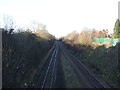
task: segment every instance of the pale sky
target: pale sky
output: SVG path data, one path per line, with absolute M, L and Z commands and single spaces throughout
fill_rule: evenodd
M 84 29 L 87 28 L 94 28 L 98 30 L 104 29 L 108 29 L 110 33 L 111 31 L 112 33 L 114 26 L 115 22 L 118 17 L 118 4 L 119 0 L 0 0 L 0 16 L 4 15 L 5 14 L 12 16 L 18 25 L 22 27 L 25 26 L 31 25 L 34 20 L 46 25 L 47 26 L 46 28 L 49 32 L 57 37 L 63 36 L 75 30 L 79 32 Z M 0 19 L 1 21 L 1 17 Z

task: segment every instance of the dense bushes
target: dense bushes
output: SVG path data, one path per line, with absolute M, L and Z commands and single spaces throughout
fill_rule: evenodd
M 119 87 L 120 85 L 119 86 L 120 80 L 120 68 L 118 68 L 118 64 L 119 66 L 118 62 L 120 62 L 118 58 L 118 49 L 120 48 L 120 44 L 118 44 L 115 46 L 114 47 L 112 46 L 108 48 L 105 48 L 107 47 L 103 45 L 101 46 L 97 46 L 97 47 L 90 45 L 92 46 L 84 45 L 80 45 L 82 44 L 72 46 L 69 44 L 65 43 L 66 47 L 70 49 L 71 51 L 72 49 L 72 53 L 76 55 L 81 61 L 95 72 L 98 76 L 102 78 L 112 87 Z
M 53 36 L 48 33 L 47 34 L 48 35 L 52 37 L 49 40 L 44 38 L 39 35 L 37 35 L 29 31 L 20 32 L 18 33 L 13 33 L 15 32 L 10 33 L 6 30 L 3 29 L 2 32 L 2 47 L 3 45 L 2 49 L 3 71 L 3 88 L 12 87 L 19 87 L 23 86 L 25 82 L 23 81 L 27 80 L 29 83 L 30 77 L 30 72 L 32 73 L 35 68 L 38 68 L 39 63 L 43 60 L 44 57 L 52 46 L 53 46 L 54 40 L 54 36 Z M 45 34 L 47 33 L 45 31 L 43 34 Z

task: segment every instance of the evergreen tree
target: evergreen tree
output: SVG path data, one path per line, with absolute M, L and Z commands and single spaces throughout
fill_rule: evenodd
M 113 38 L 120 38 L 120 20 L 118 19 L 117 18 L 114 29 Z

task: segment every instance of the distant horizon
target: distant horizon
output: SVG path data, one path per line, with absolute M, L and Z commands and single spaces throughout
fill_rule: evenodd
M 85 0 L 79 1 L 81 0 L 62 0 L 58 1 L 54 0 L 43 0 L 45 1 L 39 0 L 12 0 L 10 1 L 6 0 L 2 0 L 4 1 L 0 1 L 0 12 L 1 10 L 0 16 L 1 22 L 2 24 L 2 19 L 3 15 L 8 15 L 12 16 L 14 20 L 15 20 L 18 27 L 31 28 L 33 24 L 34 23 L 36 22 L 37 23 L 46 25 L 46 30 L 53 35 L 57 36 L 55 37 L 60 37 L 65 36 L 73 31 L 81 32 L 81 30 L 89 29 L 93 29 L 99 30 L 108 29 L 110 34 L 111 33 L 113 32 L 114 25 L 116 21 L 117 18 L 118 20 L 118 2 L 119 0 L 96 0 L 90 0 L 92 1 Z

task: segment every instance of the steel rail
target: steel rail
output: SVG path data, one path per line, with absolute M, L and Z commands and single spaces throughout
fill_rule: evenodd
M 57 48 L 56 51 L 54 63 L 53 67 L 52 76 L 51 83 L 50 84 L 50 88 L 52 88 L 54 75 L 55 73 L 55 71 L 56 59 L 58 48 L 57 44 L 56 47 Z
M 53 78 L 55 77 L 53 77 L 55 73 L 54 71 L 55 71 L 56 58 L 58 49 L 57 45 L 56 44 L 55 50 L 54 50 L 49 64 L 47 70 L 45 74 L 44 81 L 43 79 L 41 90 L 44 88 L 47 78 L 48 74 L 50 70 L 50 67 L 52 67 L 52 71 L 51 75 L 52 75 L 50 80 L 50 84 L 49 88 L 52 88 L 53 82 Z M 53 62 L 53 66 L 51 66 L 52 64 Z M 54 57 L 55 57 L 55 58 L 54 59 Z

